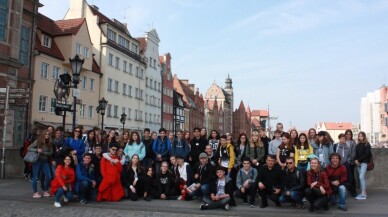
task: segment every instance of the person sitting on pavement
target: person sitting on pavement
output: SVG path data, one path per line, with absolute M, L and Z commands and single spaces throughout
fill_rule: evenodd
M 330 158 L 331 164 L 327 166 L 326 171 L 329 181 L 330 179 L 332 192 L 331 200 L 333 204 L 336 204 L 336 197 L 338 194 L 338 208 L 344 211 L 347 211 L 346 203 L 347 191 L 346 185 L 347 183 L 347 171 L 345 166 L 340 163 L 341 161 L 341 156 L 337 153 L 331 153 Z
M 247 195 L 250 195 L 249 201 L 250 207 L 254 208 L 255 206 L 255 199 L 257 191 L 256 180 L 258 173 L 256 169 L 251 167 L 251 161 L 249 157 L 246 157 L 242 159 L 242 161 L 243 167 L 238 171 L 236 185 L 238 190 L 237 191 L 237 197 L 239 197 L 243 199 L 243 203 L 246 204 L 248 203 Z
M 91 166 L 92 154 L 88 153 L 85 153 L 83 157 L 83 162 L 79 163 L 76 168 L 76 176 L 77 180 L 75 184 L 76 193 L 77 192 L 79 192 L 80 200 L 80 204 L 85 204 L 89 201 L 87 200 L 94 201 L 95 201 L 97 196 L 96 182 L 95 175 L 95 171 L 93 167 Z
M 177 198 L 174 184 L 174 178 L 170 171 L 168 169 L 168 163 L 165 161 L 161 163 L 161 168 L 159 172 L 157 172 L 155 179 L 155 187 L 152 192 L 152 194 L 153 198 L 158 199 L 167 200 L 171 199 L 175 199 Z
M 139 160 L 139 156 L 137 154 L 133 154 L 131 159 L 128 165 L 125 166 L 121 174 L 121 182 L 124 188 L 126 193 L 126 197 L 132 200 L 133 201 L 137 201 L 139 197 L 143 197 L 144 191 L 144 171 Z
M 260 208 L 264 208 L 268 207 L 267 196 L 275 203 L 277 207 L 280 207 L 281 205 L 279 201 L 279 197 L 280 197 L 284 174 L 280 166 L 275 165 L 276 160 L 276 156 L 272 155 L 268 155 L 266 161 L 266 165 L 259 167 L 259 169 L 256 183 L 258 183 L 259 194 L 262 200 Z
M 51 195 L 55 195 L 55 199 L 54 206 L 58 208 L 62 206 L 60 202 L 62 196 L 64 197 L 63 199 L 65 203 L 69 202 L 73 197 L 73 189 L 76 176 L 75 177 L 74 164 L 74 159 L 70 156 L 66 156 L 61 164 L 57 166 L 54 179 L 51 183 Z
M 214 167 L 209 163 L 208 162 L 208 157 L 206 153 L 201 153 L 199 156 L 199 165 L 196 165 L 193 172 L 194 172 L 195 185 L 192 190 L 190 188 L 189 191 L 189 195 L 190 197 L 210 195 L 210 185 L 214 178 Z
M 322 208 L 326 210 L 330 209 L 329 208 L 328 203 L 328 198 L 331 194 L 331 189 L 329 180 L 326 172 L 320 168 L 320 163 L 318 159 L 319 158 L 315 158 L 310 160 L 310 169 L 307 173 L 307 187 L 305 190 L 305 195 L 310 204 L 309 212 L 313 212 Z
M 304 207 L 303 199 L 304 195 L 304 190 L 306 186 L 306 183 L 305 170 L 300 168 L 296 167 L 295 163 L 295 159 L 292 157 L 288 157 L 286 160 L 286 167 L 283 185 L 283 190 L 279 200 L 281 203 L 290 202 L 293 204 L 296 204 L 296 208 L 299 209 L 303 209 Z
M 186 162 L 184 162 L 183 156 L 176 156 L 177 168 L 179 175 L 179 189 L 181 193 L 180 194 L 181 196 L 177 199 L 180 200 L 185 200 L 187 195 L 188 195 L 188 190 L 187 188 L 192 185 L 194 177 L 193 172 L 190 165 Z
M 216 178 L 211 185 L 210 192 L 211 192 L 210 196 L 205 196 L 203 197 L 203 201 L 204 203 L 200 205 L 201 210 L 223 208 L 228 211 L 230 208 L 229 204 L 232 200 L 233 196 L 233 184 L 232 179 L 227 176 L 225 176 L 225 170 L 223 167 L 219 166 L 216 169 L 217 180 Z
M 214 167 L 218 165 L 217 163 L 218 163 L 217 159 L 216 155 L 217 156 L 216 152 L 214 152 L 211 145 L 207 145 L 205 148 L 205 153 L 206 153 L 208 157 L 208 161 L 213 167 L 214 165 Z

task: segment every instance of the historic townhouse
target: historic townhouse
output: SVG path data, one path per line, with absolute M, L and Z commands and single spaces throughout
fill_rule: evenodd
M 168 53 L 161 56 L 160 57 L 160 61 L 162 68 L 162 83 L 163 87 L 162 94 L 163 92 L 162 101 L 162 126 L 169 131 L 173 131 L 174 120 L 173 109 L 173 103 L 174 79 L 172 75 L 171 64 L 171 55 L 172 54 Z M 187 107 L 184 112 L 188 115 L 185 115 L 185 121 L 188 122 L 189 120 Z

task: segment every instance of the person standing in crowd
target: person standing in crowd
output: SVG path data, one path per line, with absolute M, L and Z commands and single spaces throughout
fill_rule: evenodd
M 217 166 L 216 171 L 217 178 L 211 185 L 210 191 L 211 193 L 209 198 L 209 196 L 205 196 L 203 197 L 203 201 L 204 203 L 200 205 L 201 210 L 214 209 L 218 208 L 222 208 L 228 211 L 230 209 L 229 202 L 230 204 L 233 198 L 233 183 L 231 179 L 227 176 L 225 176 L 225 171 L 223 167 Z
M 277 123 L 276 126 L 276 130 L 274 131 L 280 131 L 280 136 L 278 137 L 282 137 L 285 132 L 283 130 L 284 128 L 282 123 Z M 275 139 L 276 138 L 274 134 L 274 137 L 271 139 Z
M 287 157 L 294 157 L 295 153 L 295 149 L 293 145 L 291 143 L 291 137 L 289 133 L 284 133 L 282 137 L 282 144 L 279 145 L 277 154 L 276 156 L 278 164 L 282 167 L 283 171 L 286 167 L 286 161 Z
M 174 156 L 179 156 L 177 155 L 183 156 L 186 161 L 187 161 L 190 150 L 190 148 L 188 144 L 184 138 L 183 140 L 183 132 L 182 130 L 178 130 L 177 134 L 177 138 L 172 142 L 171 155 Z
M 171 144 L 173 144 L 174 140 L 175 140 L 175 136 L 173 132 L 170 132 L 168 135 L 168 139 L 169 139 Z
M 195 166 L 198 162 L 199 156 L 199 154 L 205 151 L 205 148 L 207 144 L 207 140 L 202 138 L 200 133 L 201 129 L 197 127 L 195 127 L 193 131 L 194 131 L 194 136 L 192 140 L 191 141 L 191 151 L 189 155 L 189 162 L 191 166 Z
M 102 147 L 100 143 L 97 143 L 95 147 L 95 152 L 96 153 L 92 154 L 92 159 L 91 163 L 94 168 L 95 174 L 96 186 L 96 188 L 97 190 L 102 180 L 102 176 L 100 170 L 100 164 L 102 156 Z
M 265 150 L 265 155 L 263 159 L 264 159 L 263 161 L 265 162 L 266 157 L 268 154 L 269 142 L 272 140 L 266 135 L 265 128 L 260 128 L 259 132 L 260 138 L 264 146 Z
M 175 156 L 177 164 L 177 169 L 179 173 L 179 182 L 180 180 L 179 188 L 181 193 L 180 194 L 181 196 L 177 199 L 180 200 L 185 200 L 188 194 L 188 190 L 187 187 L 189 187 L 193 182 L 194 177 L 193 172 L 190 165 L 188 163 L 184 162 L 183 156 Z
M 62 162 L 57 166 L 54 180 L 51 183 L 51 195 L 55 195 L 55 199 L 54 206 L 58 208 L 62 206 L 60 202 L 62 196 L 64 196 L 63 200 L 66 204 L 67 203 L 73 198 L 73 191 L 75 179 L 74 163 L 74 159 L 70 156 L 66 156 L 63 162 Z
M 356 197 L 357 195 L 356 189 L 355 172 L 354 174 L 355 169 L 355 165 L 356 149 L 356 143 L 353 139 L 353 133 L 351 129 L 347 129 L 345 132 L 346 140 L 346 144 L 347 144 L 351 151 L 351 155 L 349 163 L 349 168 L 350 174 L 348 171 L 348 176 L 349 190 L 352 197 Z
M 275 166 L 276 159 L 274 155 L 268 155 L 266 161 L 266 165 L 259 167 L 258 175 L 256 182 L 258 185 L 259 194 L 262 200 L 260 208 L 264 208 L 268 207 L 267 195 L 275 203 L 277 207 L 281 206 L 279 199 L 281 192 L 284 176 L 283 172 L 279 166 Z
M 268 149 L 268 155 L 272 155 L 276 156 L 278 149 L 279 146 L 282 142 L 282 137 L 281 139 L 282 131 L 278 130 L 275 130 L 274 135 L 274 136 L 273 140 L 270 141 Z
M 153 166 L 154 158 L 155 160 L 155 155 L 153 151 L 153 141 L 151 138 L 150 134 L 150 130 L 149 128 L 145 128 L 144 131 L 144 136 L 142 140 L 143 143 L 145 148 L 145 154 L 146 154 L 142 162 L 143 169 L 144 168 L 148 168 Z
M 222 167 L 223 167 L 226 172 L 227 170 L 227 174 L 229 177 L 234 166 L 235 160 L 235 154 L 233 145 L 229 143 L 227 143 L 227 137 L 226 135 L 222 135 L 220 138 L 220 145 L 217 152 L 218 156 L 217 155 L 218 160 L 218 164 Z
M 155 186 L 153 193 L 152 191 L 153 198 L 157 199 L 168 200 L 173 198 L 176 194 L 174 184 L 174 179 L 172 175 L 168 170 L 168 163 L 164 160 L 161 164 L 161 171 L 157 172 L 155 180 L 156 184 L 156 188 Z
M 279 199 L 280 203 L 290 202 L 296 204 L 297 209 L 303 209 L 304 207 L 303 198 L 304 194 L 304 190 L 306 186 L 306 183 L 305 170 L 300 169 L 296 167 L 294 158 L 290 157 L 289 156 L 286 160 L 286 164 L 287 168 L 285 172 L 284 182 L 283 187 L 282 193 Z
M 218 161 L 217 156 L 217 152 L 214 152 L 211 145 L 207 145 L 205 148 L 205 153 L 206 153 L 208 157 L 208 161 L 212 166 L 216 166 Z
M 101 133 L 101 129 L 97 127 L 93 127 L 93 129 L 95 136 L 95 140 L 96 144 L 100 144 L 101 142 L 101 136 L 100 131 Z
M 337 153 L 332 153 L 330 156 L 330 160 L 331 164 L 327 166 L 326 171 L 329 180 L 331 184 L 332 193 L 331 200 L 333 204 L 337 203 L 336 197 L 338 194 L 338 208 L 344 211 L 347 211 L 346 204 L 347 190 L 346 186 L 347 178 L 347 171 L 345 166 L 341 164 L 341 156 Z
M 252 165 L 251 166 L 257 169 L 259 165 L 260 166 L 261 166 L 265 164 L 265 147 L 259 136 L 260 134 L 257 130 L 253 130 L 252 133 L 250 142 L 245 151 L 245 156 L 249 157 L 252 161 Z
M 358 143 L 356 146 L 356 152 L 355 163 L 357 167 L 359 178 L 361 193 L 357 195 L 356 199 L 359 200 L 364 200 L 367 198 L 366 183 L 365 177 L 367 170 L 367 164 L 370 162 L 371 158 L 371 146 L 367 140 L 365 132 L 361 131 L 358 135 Z
M 191 139 L 189 130 L 188 132 L 187 130 L 184 134 L 184 138 L 188 144 L 191 144 Z
M 103 200 L 110 201 L 118 201 L 124 196 L 124 192 L 123 188 L 121 184 L 120 176 L 123 169 L 120 163 L 113 164 L 108 160 L 103 157 L 101 160 L 101 173 L 103 178 L 98 190 L 98 194 L 97 201 L 99 202 Z M 118 150 L 118 145 L 113 143 L 110 147 L 109 151 L 110 158 L 118 160 L 117 152 Z
M 112 145 L 114 145 L 118 147 L 119 147 L 116 137 L 116 133 L 115 130 L 110 130 L 108 134 L 104 140 L 102 147 L 103 147 L 103 151 L 104 153 L 107 152 L 109 153 L 109 150 Z
M 332 152 L 333 154 L 333 149 L 332 145 L 329 140 L 326 134 L 326 132 L 322 131 L 321 130 L 318 134 L 318 138 L 315 148 L 313 145 L 314 150 L 314 154 L 319 157 L 318 158 L 320 163 L 320 167 L 323 169 L 326 168 L 327 165 L 329 165 L 329 157 Z
M 353 187 L 351 179 L 353 179 L 353 176 L 351 170 L 351 164 L 350 164 L 352 157 L 352 151 L 351 146 L 349 146 L 346 142 L 346 135 L 341 133 L 338 137 L 339 141 L 339 143 L 333 146 L 334 152 L 339 154 L 341 158 L 340 163 L 341 165 L 345 166 L 347 173 L 347 181 L 346 185 L 345 185 L 352 195 L 358 196 L 357 195 L 355 191 L 355 185 L 353 190 Z M 355 150 L 354 153 L 355 155 Z
M 208 139 L 208 144 L 211 145 L 213 152 L 215 153 L 217 152 L 220 141 L 220 136 L 217 130 L 213 130 L 212 129 L 211 134 Z
M 151 134 L 151 138 L 154 142 L 156 140 L 158 136 L 156 132 L 154 131 L 153 130 Z
M 299 136 L 298 142 L 296 146 L 295 147 L 295 166 L 296 166 L 300 169 L 304 169 L 302 170 L 307 171 L 308 161 L 307 155 L 308 156 L 311 154 L 313 154 L 313 150 L 311 146 L 310 147 L 309 142 L 305 133 L 301 133 Z
M 128 198 L 133 201 L 137 201 L 139 197 L 143 197 L 144 193 L 144 179 L 145 173 L 143 169 L 140 165 L 139 157 L 137 154 L 133 154 L 131 157 L 129 164 L 125 166 L 121 174 L 121 182 L 125 190 L 127 198 Z
M 245 155 L 246 148 L 249 148 L 249 143 L 247 137 L 245 133 L 241 133 L 237 141 L 237 145 L 235 148 L 236 154 L 235 152 L 236 158 L 235 168 L 240 169 L 242 166 L 242 161 L 246 154 Z
M 237 197 L 239 197 L 243 199 L 243 203 L 246 204 L 248 203 L 248 199 L 247 196 L 250 195 L 249 202 L 251 208 L 255 208 L 255 199 L 257 190 L 256 181 L 256 180 L 258 173 L 256 169 L 251 167 L 251 161 L 249 157 L 244 157 L 242 161 L 243 167 L 238 171 L 237 176 L 236 187 L 237 185 Z
M 291 137 L 290 141 L 291 143 L 291 145 L 295 146 L 299 143 L 298 138 L 299 140 L 299 136 L 298 133 L 296 129 L 292 129 L 289 133 Z
M 308 139 L 309 143 L 312 147 L 316 147 L 316 142 L 318 138 L 317 139 L 317 134 L 315 129 L 314 128 L 310 128 L 308 132 Z
M 84 139 L 85 147 L 85 152 L 83 153 L 94 153 L 94 149 L 96 144 L 95 131 L 91 130 L 90 129 L 87 133 L 87 136 L 85 140 Z
M 309 212 L 313 212 L 323 208 L 328 211 L 329 207 L 328 202 L 328 198 L 331 194 L 331 189 L 330 182 L 327 175 L 326 171 L 322 170 L 321 169 L 319 160 L 317 158 L 313 158 L 310 162 L 310 169 L 307 173 L 307 187 L 305 190 L 305 195 L 310 204 Z
M 179 185 L 180 187 L 180 177 L 178 169 L 177 161 L 175 156 L 170 156 L 170 163 L 171 167 L 170 167 L 169 171 L 171 174 L 173 179 L 174 193 L 175 191 L 178 195 L 180 191 Z
M 49 159 L 53 153 L 52 147 L 51 136 L 50 132 L 48 130 L 44 130 L 39 136 L 37 140 L 36 140 L 29 146 L 28 151 L 33 152 L 38 152 L 39 156 L 38 160 L 32 164 L 32 175 L 33 173 L 32 187 L 34 192 L 33 194 L 33 198 L 41 198 L 42 196 L 37 189 L 37 180 L 40 173 L 42 171 L 44 175 L 45 179 L 40 181 L 44 182 L 42 190 L 44 191 L 43 196 L 48 197 L 51 195 L 48 191 L 50 186 L 50 182 L 52 178 L 50 166 Z
M 143 200 L 150 202 L 152 197 L 152 192 L 155 187 L 155 178 L 153 168 L 152 166 L 145 168 L 145 175 L 143 176 L 144 184 L 144 189 Z
M 124 131 L 120 138 L 118 143 L 119 147 L 120 148 L 121 148 L 125 149 L 127 145 L 130 141 L 130 135 L 129 131 L 125 130 L 127 131 Z
M 52 140 L 52 147 L 53 152 L 51 160 L 52 160 L 51 165 L 52 163 L 51 169 L 53 176 L 55 173 L 55 171 L 57 164 L 61 163 L 63 160 L 64 159 L 60 159 L 59 153 L 65 141 L 65 140 L 63 137 L 63 133 L 61 129 L 57 128 L 54 132 L 54 136 Z
M 92 158 L 92 154 L 86 152 L 83 156 L 83 161 L 77 165 L 76 170 L 76 178 L 75 189 L 77 193 L 78 191 L 80 198 L 80 202 L 81 204 L 85 204 L 89 201 L 95 201 L 97 196 L 97 190 L 96 188 L 97 184 L 95 175 L 95 171 L 91 163 Z
M 75 161 L 75 165 L 82 161 L 82 157 L 85 152 L 85 144 L 81 137 L 82 137 L 82 132 L 80 127 L 76 127 L 73 131 L 73 137 L 71 137 L 67 138 L 63 146 L 67 147 L 66 146 L 70 147 L 74 150 L 77 157 L 77 161 Z
M 199 165 L 195 165 L 197 166 L 193 169 L 194 175 L 194 181 L 195 185 L 194 188 L 196 189 L 189 193 L 190 198 L 191 198 L 195 196 L 199 196 L 203 197 L 204 196 L 208 196 L 210 193 L 210 185 L 214 178 L 214 167 L 209 163 L 208 162 L 208 157 L 206 153 L 201 153 L 199 156 Z
M 208 139 L 207 136 L 207 129 L 206 128 L 202 128 L 200 133 L 202 138 L 206 140 Z
M 133 158 L 131 157 L 136 154 L 141 162 L 144 158 L 146 154 L 146 150 L 143 143 L 142 142 L 139 133 L 135 131 L 132 131 L 131 133 L 129 142 L 126 145 L 124 150 L 124 154 L 126 158 L 126 162 L 127 161 Z
M 154 141 L 153 146 L 153 150 L 156 156 L 155 165 L 155 170 L 159 171 L 160 169 L 160 165 L 162 161 L 166 161 L 169 159 L 171 147 L 171 143 L 169 139 L 166 136 L 166 130 L 165 128 L 161 128 L 159 131 L 159 136 Z

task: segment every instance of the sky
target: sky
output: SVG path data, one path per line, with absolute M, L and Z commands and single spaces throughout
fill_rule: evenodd
M 220 86 L 225 86 L 225 80 L 229 74 L 233 81 L 235 108 L 239 106 L 241 100 L 253 110 L 270 108 L 270 115 L 278 119 L 270 121 L 273 128 L 276 122 L 282 122 L 286 129 L 294 127 L 303 131 L 322 121 L 360 123 L 360 101 L 366 94 L 380 88 L 384 84 L 388 86 L 388 1 L 324 0 L 307 1 L 302 0 L 286 1 L 274 0 L 270 1 L 260 0 L 159 0 L 88 0 L 88 4 L 98 6 L 100 11 L 107 16 L 128 24 L 128 29 L 133 37 L 141 37 L 150 29 L 155 28 L 161 40 L 159 48 L 160 55 L 170 52 L 172 56 L 172 73 L 195 84 L 203 95 L 214 81 Z M 39 0 L 44 6 L 38 11 L 54 20 L 62 20 L 70 4 L 70 0 Z

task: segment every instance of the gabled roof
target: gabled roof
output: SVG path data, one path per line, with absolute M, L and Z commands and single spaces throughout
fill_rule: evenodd
M 242 111 L 245 111 L 245 107 L 243 101 L 241 100 L 240 104 L 238 109 Z
M 49 18 L 44 15 L 39 13 L 38 15 L 37 24 L 37 28 L 39 29 L 46 34 L 52 36 L 74 35 L 77 34 L 82 25 L 86 20 L 85 18 L 81 18 L 64 20 L 53 21 L 53 20 Z
M 344 123 L 338 122 L 340 123 L 332 122 L 323 122 L 323 123 L 326 127 L 327 130 L 341 130 L 352 129 L 352 123 Z
M 97 16 L 99 24 L 106 23 L 107 23 L 120 31 L 126 34 L 130 37 L 132 38 L 132 37 L 129 32 L 126 26 L 120 22 L 116 20 L 114 20 L 114 21 L 107 17 L 103 14 L 97 9 L 93 6 L 89 5 L 89 7 L 93 14 Z
M 65 59 L 62 54 L 55 41 L 56 40 L 52 40 L 51 44 L 51 48 L 49 48 L 42 46 L 40 39 L 36 35 L 35 40 L 35 49 L 42 53 L 43 53 L 50 56 L 58 59 L 64 61 Z
M 102 74 L 101 71 L 101 70 L 95 59 L 93 57 L 92 70 L 92 71 L 98 73 L 98 74 Z

